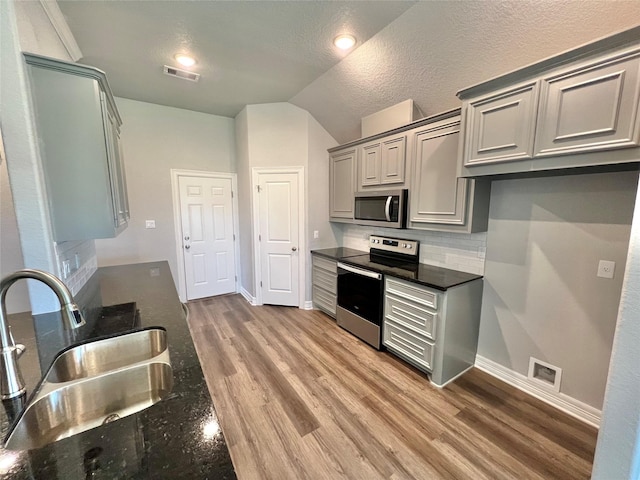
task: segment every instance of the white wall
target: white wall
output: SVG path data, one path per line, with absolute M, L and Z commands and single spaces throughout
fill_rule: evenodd
M 170 169 L 180 169 L 219 172 L 235 172 L 235 136 L 233 119 L 121 98 L 115 99 L 123 121 L 122 132 L 122 142 L 131 218 L 128 226 L 118 237 L 111 239 L 95 240 L 99 266 L 168 260 L 177 286 L 177 264 Z M 156 220 L 156 229 L 145 229 L 145 220 Z
M 640 371 L 639 367 L 640 363 L 640 308 L 640 189 L 636 197 L 635 208 L 623 287 L 605 397 L 605 406 L 596 450 L 592 480 L 629 479 L 637 480 L 640 476 Z
M 610 173 L 494 181 L 492 187 L 478 355 L 526 376 L 531 356 L 562 368 L 560 393 L 598 410 L 602 408 L 604 392 L 624 273 L 634 202 L 638 184 L 638 172 Z M 596 277 L 599 259 L 617 262 L 613 280 Z

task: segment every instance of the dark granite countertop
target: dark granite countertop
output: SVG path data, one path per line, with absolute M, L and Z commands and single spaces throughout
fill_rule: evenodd
M 400 266 L 393 266 L 385 265 L 371 261 L 369 253 L 364 251 L 343 247 L 335 247 L 326 249 L 312 250 L 311 253 L 360 267 L 429 287 L 444 291 L 458 285 L 481 278 L 483 276 L 425 264 L 411 264 L 407 263 Z
M 29 396 L 58 351 L 68 345 L 105 335 L 154 326 L 164 327 L 167 331 L 174 383 L 171 394 L 148 409 L 37 449 L 26 451 L 11 451 L 0 448 L 0 477 L 12 479 L 96 479 L 236 479 L 235 473 L 182 309 L 167 262 L 151 263 L 100 268 L 76 297 L 87 318 L 87 325 L 75 331 L 72 339 L 63 331 L 58 313 L 31 316 L 27 314 L 11 315 L 9 319 L 16 342 L 26 344 L 27 350 L 19 361 Z M 0 410 L 0 426 L 3 439 L 10 426 L 7 408 Z M 138 309 L 138 315 L 133 324 L 120 313 Z M 117 305 L 106 310 L 102 307 Z
M 331 248 L 312 250 L 311 253 L 314 254 L 335 260 L 339 260 L 343 258 L 357 256 L 367 254 L 367 252 L 349 248 L 345 247 L 335 247 Z
M 396 266 L 385 265 L 371 260 L 369 254 L 364 255 L 348 257 L 341 259 L 341 262 L 361 267 L 384 274 L 443 291 L 464 283 L 481 278 L 482 276 L 441 267 L 424 264 L 410 264 L 408 263 Z

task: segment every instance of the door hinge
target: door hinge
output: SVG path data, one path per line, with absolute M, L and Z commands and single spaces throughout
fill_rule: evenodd
M 260 283 L 260 287 L 264 286 L 263 285 L 261 280 Z
M 234 278 L 237 283 L 237 276 L 234 277 Z
M 234 196 L 234 192 L 232 190 L 231 192 L 231 198 L 235 197 Z
M 259 241 L 261 241 L 261 236 L 259 233 Z
M 256 187 L 258 192 L 262 191 L 261 190 L 261 189 L 260 185 L 257 185 Z
M 236 239 L 236 237 L 234 233 L 233 235 L 233 241 L 237 240 Z

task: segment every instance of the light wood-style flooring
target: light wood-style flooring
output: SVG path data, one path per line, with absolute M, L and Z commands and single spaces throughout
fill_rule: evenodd
M 272 306 L 253 307 L 237 294 L 189 302 L 190 327 L 218 416 L 239 479 L 475 479 L 587 479 L 590 475 L 598 431 L 474 368 L 445 389 L 433 387 L 426 376 L 390 354 L 378 352 L 338 327 L 331 318 L 319 312 Z

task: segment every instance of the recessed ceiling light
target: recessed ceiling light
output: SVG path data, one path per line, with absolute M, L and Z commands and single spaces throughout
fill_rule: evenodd
M 184 54 L 176 54 L 174 58 L 175 58 L 177 62 L 186 67 L 190 67 L 196 64 L 196 60 L 194 58 Z
M 346 34 L 335 37 L 334 41 L 334 45 L 343 50 L 347 50 L 351 48 L 356 44 L 356 40 L 354 36 Z

